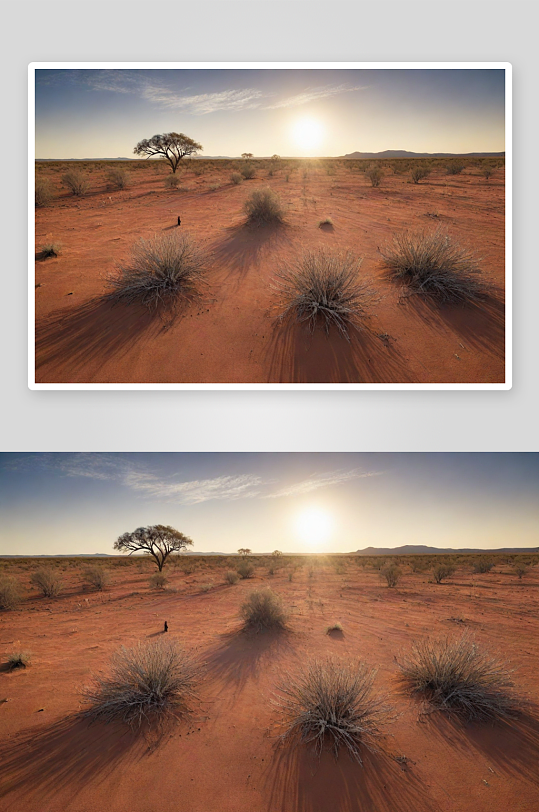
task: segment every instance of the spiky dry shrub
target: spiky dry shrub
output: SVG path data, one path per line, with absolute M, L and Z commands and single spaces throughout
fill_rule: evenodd
M 157 235 L 148 240 L 142 239 L 133 246 L 130 259 L 124 264 L 118 266 L 118 273 L 109 277 L 108 281 L 112 291 L 107 295 L 112 302 L 129 304 L 139 302 L 152 310 L 162 307 L 171 310 L 180 302 L 192 301 L 200 295 L 199 288 L 204 283 L 209 261 L 207 255 L 188 234 L 172 235 Z
M 365 173 L 370 180 L 373 187 L 379 187 L 383 177 L 383 173 L 379 166 L 374 166 L 369 168 Z
M 243 178 L 247 180 L 248 179 L 252 179 L 255 175 L 255 171 L 256 173 L 255 167 L 251 164 L 245 164 L 240 167 L 240 172 Z
M 173 189 L 177 188 L 180 184 L 180 178 L 175 174 L 173 175 L 168 175 L 164 180 L 164 184 L 166 188 Z
M 455 573 L 455 567 L 445 564 L 438 564 L 434 566 L 433 572 L 433 576 L 437 584 L 441 584 L 444 579 L 449 577 Z
M 131 649 L 121 648 L 112 658 L 110 675 L 96 677 L 93 685 L 85 689 L 83 695 L 87 706 L 83 713 L 91 719 L 107 722 L 119 721 L 139 729 L 143 723 L 155 724 L 188 712 L 192 700 L 196 698 L 196 688 L 201 676 L 201 666 L 173 640 L 161 638 L 154 642 L 141 642 Z
M 26 651 L 18 651 L 14 652 L 8 656 L 7 665 L 8 670 L 14 670 L 18 668 L 26 668 L 30 663 L 31 657 L 31 653 Z
M 113 188 L 119 190 L 129 187 L 130 179 L 129 173 L 125 169 L 118 167 L 114 167 L 108 172 L 107 176 L 108 184 Z
M 369 307 L 375 298 L 374 294 L 368 282 L 360 278 L 360 268 L 362 260 L 350 252 L 343 252 L 327 247 L 321 247 L 317 249 L 306 249 L 295 261 L 292 267 L 280 270 L 273 285 L 279 297 L 280 319 L 307 323 L 312 333 L 317 325 L 321 325 L 329 335 L 330 327 L 336 327 L 343 337 L 350 341 L 350 330 L 361 330 Z
M 345 746 L 351 757 L 362 764 L 362 747 L 374 753 L 377 749 L 376 740 L 381 734 L 381 728 L 389 715 L 389 708 L 381 698 L 374 693 L 373 685 L 376 672 L 363 663 L 345 664 L 329 659 L 322 660 L 313 659 L 295 673 L 286 673 L 281 679 L 274 701 L 279 710 L 284 730 L 280 740 L 287 743 L 313 743 L 319 755 L 327 746 L 337 758 L 341 747 Z
M 256 225 L 275 224 L 283 223 L 285 212 L 278 194 L 268 187 L 264 188 L 255 189 L 250 196 L 244 203 L 244 210 L 247 216 L 248 223 Z
M 35 207 L 42 207 L 47 205 L 53 198 L 53 189 L 50 180 L 46 178 L 41 178 L 37 177 L 35 181 Z
M 424 179 L 430 174 L 430 170 L 425 167 L 417 166 L 412 168 L 411 175 L 412 180 L 415 184 L 419 184 L 420 180 Z
M 40 253 L 42 258 L 56 258 L 61 253 L 62 245 L 61 243 L 47 243 L 41 247 Z
M 494 562 L 487 560 L 480 560 L 475 562 L 473 566 L 473 572 L 477 574 L 483 574 L 488 573 L 492 570 L 494 566 Z
M 238 185 L 242 183 L 243 181 L 243 177 L 241 173 L 237 172 L 233 172 L 230 177 L 231 181 L 233 184 Z
M 341 624 L 338 622 L 336 622 L 326 627 L 326 632 L 324 632 L 328 635 L 332 633 L 330 632 L 343 632 L 343 628 Z
M 88 566 L 83 572 L 83 581 L 89 586 L 101 591 L 107 587 L 110 581 L 110 575 L 108 570 L 100 566 Z
M 76 196 L 82 196 L 89 190 L 89 180 L 83 173 L 76 169 L 73 169 L 66 172 L 62 177 L 63 184 Z
M 32 573 L 30 577 L 31 583 L 41 592 L 44 597 L 57 597 L 61 590 L 62 586 L 62 582 L 56 570 L 52 568 L 43 566 L 39 568 Z
M 15 608 L 21 601 L 21 594 L 19 584 L 13 577 L 6 576 L 1 578 L 0 579 L 0 610 L 10 610 Z
M 514 567 L 513 571 L 515 575 L 517 575 L 520 580 L 523 576 L 527 574 L 528 570 L 528 567 L 524 564 L 516 564 Z M 0 599 L 0 608 L 1 606 L 1 597 Z
M 287 620 L 288 615 L 283 606 L 281 598 L 269 588 L 252 591 L 241 607 L 240 614 L 243 620 L 245 629 L 259 632 L 269 630 L 282 630 L 286 628 Z
M 254 573 L 255 569 L 254 565 L 246 561 L 243 561 L 238 564 L 237 569 L 237 573 L 241 579 L 247 579 L 252 577 Z
M 150 588 L 157 589 L 164 589 L 168 582 L 168 578 L 161 572 L 156 572 L 150 577 L 149 582 Z
M 483 175 L 488 182 L 489 179 L 492 175 L 492 169 L 488 167 L 485 167 L 483 170 Z
M 380 573 L 382 577 L 386 580 L 388 587 L 395 587 L 400 579 L 401 574 L 401 570 L 396 563 L 391 563 L 384 566 L 380 569 Z
M 475 256 L 442 230 L 442 228 L 431 231 L 405 231 L 394 235 L 392 243 L 385 246 L 381 251 L 382 257 L 392 279 L 401 282 L 413 291 L 430 296 L 441 302 L 478 302 L 487 297 L 487 287 L 482 278 Z
M 333 220 L 329 217 L 325 217 L 319 221 L 318 226 L 320 228 L 326 225 L 331 226 L 333 226 Z
M 452 175 L 457 175 L 461 173 L 465 167 L 464 165 L 458 162 L 450 162 L 446 168 L 447 174 Z
M 231 585 L 232 585 L 236 584 L 239 580 L 240 578 L 239 573 L 233 570 L 228 570 L 225 574 L 224 579 L 225 577 L 225 582 Z
M 481 651 L 470 634 L 466 633 L 459 638 L 432 640 L 428 639 L 414 643 L 409 653 L 399 664 L 401 682 L 404 688 L 413 694 L 422 697 L 432 708 L 456 713 L 468 720 L 477 720 L 506 718 L 518 710 L 518 701 L 512 691 L 513 683 L 510 671 L 506 664 L 493 657 L 487 651 Z

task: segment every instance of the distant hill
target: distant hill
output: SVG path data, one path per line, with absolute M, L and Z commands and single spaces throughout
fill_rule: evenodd
M 468 553 L 535 553 L 539 552 L 539 547 L 531 548 L 507 548 L 487 549 L 465 548 L 439 548 L 422 545 L 405 545 L 395 548 L 382 548 L 368 547 L 364 549 L 355 551 L 359 555 L 409 555 L 440 554 L 455 553 L 459 554 Z
M 403 158 L 419 158 L 460 157 L 504 157 L 506 152 L 489 152 L 459 153 L 419 153 L 402 150 L 387 150 L 375 153 L 371 152 L 354 152 L 340 157 L 347 159 L 380 159 Z

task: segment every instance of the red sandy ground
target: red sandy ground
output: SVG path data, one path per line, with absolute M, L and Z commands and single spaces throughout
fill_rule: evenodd
M 504 169 L 496 169 L 488 183 L 477 169 L 467 169 L 461 176 L 449 176 L 438 170 L 416 186 L 408 176 L 387 173 L 378 189 L 362 174 L 340 167 L 332 177 L 320 167 L 311 170 L 305 183 L 297 169 L 286 183 L 284 171 L 267 178 L 267 168 L 258 169 L 258 177 L 234 187 L 230 181 L 231 169 L 221 170 L 217 166 L 199 178 L 188 169 L 182 179 L 191 192 L 165 190 L 166 167 L 131 168 L 134 185 L 123 191 L 107 191 L 105 170 L 92 169 L 92 190 L 84 199 L 68 196 L 59 181 L 66 166 L 57 170 L 46 166 L 39 172 L 54 179 L 59 196 L 48 207 L 36 210 L 36 252 L 47 242 L 58 241 L 64 245 L 61 257 L 36 262 L 37 382 L 84 383 L 227 383 L 310 382 L 485 383 L 504 382 L 504 307 L 500 297 L 481 307 L 433 307 L 414 296 L 403 300 L 399 288 L 385 279 L 378 249 L 398 230 L 442 227 L 480 256 L 485 278 L 504 290 Z M 276 271 L 287 264 L 305 248 L 323 245 L 350 249 L 363 258 L 362 270 L 382 297 L 373 308 L 368 330 L 350 346 L 338 334 L 327 339 L 323 332 L 312 337 L 303 327 L 291 329 L 276 323 L 275 294 L 270 287 Z M 172 233 L 178 214 L 182 217 L 181 232 L 188 232 L 213 253 L 209 287 L 202 304 L 188 309 L 172 326 L 136 307 L 111 307 L 97 299 L 106 289 L 105 277 L 128 258 L 132 244 L 142 237 Z M 253 189 L 267 184 L 279 193 L 288 208 L 286 227 L 247 229 L 242 204 Z M 328 216 L 334 221 L 329 231 L 318 227 L 319 221 Z M 224 184 L 215 192 L 208 188 L 214 182 Z
M 478 642 L 512 663 L 519 692 L 533 698 L 539 689 L 539 572 L 534 568 L 521 582 L 502 565 L 490 574 L 472 576 L 461 567 L 448 583 L 429 583 L 429 575 L 406 572 L 396 590 L 383 586 L 375 570 L 351 567 L 341 576 L 329 567 L 317 569 L 311 579 L 303 568 L 290 583 L 286 571 L 271 577 L 259 569 L 254 579 L 231 586 L 222 584 L 222 570 L 188 575 L 171 570 L 171 591 L 155 594 L 147 590 L 149 568 L 143 573 L 134 567 L 113 569 L 113 585 L 104 593 L 81 593 L 76 570 L 67 570 L 67 590 L 56 600 L 31 597 L 19 608 L 0 617 L 0 653 L 3 661 L 13 649 L 31 650 L 33 657 L 28 669 L 0 673 L 0 808 L 6 812 L 148 812 L 177 809 L 193 812 L 465 812 L 535 812 L 539 807 L 539 722 L 523 719 L 511 725 L 458 726 L 437 713 L 421 717 L 417 703 L 398 692 L 396 656 L 418 637 L 456 635 L 469 628 Z M 276 748 L 276 718 L 271 696 L 282 668 L 294 668 L 311 655 L 330 655 L 350 661 L 359 657 L 378 669 L 377 686 L 388 695 L 398 718 L 389 725 L 381 754 L 365 757 L 363 767 L 353 763 L 344 752 L 337 760 L 327 753 L 319 762 L 307 748 Z M 208 670 L 200 691 L 200 703 L 190 720 L 180 721 L 161 742 L 138 739 L 113 726 L 90 725 L 73 717 L 80 707 L 80 690 L 96 671 L 108 669 L 110 655 L 121 646 L 158 638 L 166 618 L 170 634 L 206 661 Z M 263 581 L 280 593 L 291 611 L 290 633 L 281 637 L 259 635 L 251 638 L 239 633 L 238 608 L 249 591 Z M 344 634 L 333 638 L 325 633 L 327 625 L 339 621 Z M 29 570 L 20 570 L 19 577 L 28 585 Z M 202 585 L 214 581 L 211 591 L 201 592 Z

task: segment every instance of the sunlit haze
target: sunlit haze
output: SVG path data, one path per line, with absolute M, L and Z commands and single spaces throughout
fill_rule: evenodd
M 440 547 L 498 548 L 539 545 L 539 454 L 440 454 L 330 453 L 228 454 L 224 453 L 42 454 L 0 454 L 1 554 L 56 554 L 113 553 L 113 543 L 120 534 L 148 524 L 170 524 L 194 539 L 193 552 L 233 552 L 244 546 L 256 552 L 349 552 L 367 547 L 394 547 L 405 544 L 424 544 Z
M 203 145 L 202 156 L 240 156 L 243 151 L 259 156 L 339 156 L 356 151 L 373 152 L 394 149 L 422 152 L 488 152 L 504 150 L 504 70 L 494 69 L 229 69 L 37 69 L 36 74 L 36 158 L 132 158 L 136 142 L 160 132 L 183 132 Z

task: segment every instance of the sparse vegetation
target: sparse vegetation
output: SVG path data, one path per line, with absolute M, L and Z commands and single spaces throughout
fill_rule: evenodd
M 231 181 L 233 184 L 238 185 L 242 183 L 243 181 L 243 177 L 241 173 L 239 172 L 233 172 L 230 177 Z
M 395 587 L 397 584 L 401 576 L 401 570 L 398 565 L 394 563 L 390 563 L 382 567 L 380 571 L 382 577 L 385 578 L 388 587 Z
M 201 676 L 201 666 L 173 640 L 160 639 L 155 642 L 141 643 L 130 649 L 122 648 L 113 658 L 110 676 L 97 676 L 94 685 L 84 690 L 84 697 L 87 707 L 84 714 L 92 719 L 108 722 L 120 721 L 134 727 L 140 727 L 145 723 L 152 724 L 163 721 L 168 717 L 186 713 L 190 710 L 190 702 L 196 698 L 196 688 Z
M 279 709 L 285 730 L 281 737 L 284 742 L 313 744 L 320 755 L 324 747 L 329 747 L 337 758 L 341 747 L 345 747 L 357 762 L 362 763 L 362 747 L 372 751 L 377 751 L 376 740 L 381 732 L 381 726 L 388 716 L 388 709 L 382 700 L 373 693 L 375 673 L 362 663 L 344 664 L 329 659 L 323 660 L 314 659 L 296 673 L 286 673 L 279 684 L 275 703 Z
M 474 563 L 473 568 L 474 573 L 479 574 L 483 574 L 488 573 L 492 570 L 494 566 L 494 561 L 482 559 Z
M 49 179 L 37 177 L 35 180 L 35 207 L 44 207 L 54 198 L 52 185 Z
M 285 212 L 278 194 L 268 187 L 264 188 L 255 189 L 250 196 L 245 202 L 244 207 L 248 222 L 255 225 L 280 224 L 284 219 Z
M 318 222 L 318 227 L 321 228 L 324 226 L 333 226 L 333 221 L 330 217 L 326 217 L 322 219 Z
M 416 166 L 412 168 L 411 175 L 412 180 L 414 184 L 418 184 L 421 180 L 425 178 L 430 174 L 430 170 L 426 167 L 422 166 Z
M 116 303 L 130 304 L 138 302 L 152 310 L 160 308 L 173 309 L 181 302 L 190 302 L 200 295 L 200 286 L 204 283 L 209 261 L 205 253 L 188 234 L 157 235 L 148 240 L 142 239 L 134 245 L 130 260 L 118 267 L 118 273 L 109 277 L 109 284 L 112 290 L 108 295 L 110 300 Z
M 381 251 L 384 262 L 394 280 L 401 282 L 415 292 L 428 295 L 442 302 L 477 302 L 485 298 L 487 290 L 475 257 L 441 229 L 437 229 L 433 231 L 403 232 L 394 235 L 392 244 L 385 246 Z
M 239 580 L 240 578 L 239 573 L 233 570 L 228 570 L 225 574 L 225 582 L 232 585 L 236 584 Z
M 433 576 L 437 584 L 440 584 L 445 579 L 449 577 L 454 574 L 455 568 L 450 565 L 441 563 L 434 566 L 433 571 Z
M 251 164 L 245 164 L 240 167 L 240 172 L 244 180 L 246 180 L 254 178 L 256 171 L 255 167 Z
M 480 649 L 467 633 L 456 639 L 426 640 L 415 643 L 410 652 L 400 664 L 402 685 L 410 692 L 423 698 L 434 708 L 459 714 L 469 720 L 495 719 L 507 717 L 516 711 L 518 704 L 511 690 L 513 686 L 510 671 L 507 666 Z
M 74 196 L 82 196 L 86 194 L 89 189 L 89 181 L 88 177 L 77 169 L 71 169 L 62 176 L 62 182 L 71 192 Z
M 99 591 L 103 590 L 109 585 L 110 579 L 110 575 L 108 570 L 101 566 L 88 566 L 83 572 L 83 581 L 89 586 Z
M 166 188 L 172 189 L 176 189 L 180 184 L 180 176 L 173 174 L 171 175 L 167 175 L 164 180 L 164 184 Z
M 488 182 L 489 179 L 492 175 L 492 169 L 488 167 L 485 167 L 483 170 L 483 175 Z
M 22 651 L 14 652 L 8 656 L 7 665 L 8 670 L 14 670 L 20 668 L 26 668 L 30 664 L 31 656 L 31 652 Z
M 62 247 L 61 243 L 47 243 L 41 247 L 40 253 L 42 258 L 54 258 L 58 256 L 61 252 Z
M 50 567 L 43 566 L 34 571 L 31 575 L 30 579 L 32 584 L 41 592 L 44 597 L 52 598 L 57 597 L 61 590 L 62 586 L 62 581 L 57 571 Z
M 241 579 L 247 579 L 252 577 L 254 573 L 255 569 L 253 564 L 246 561 L 243 561 L 238 564 L 237 573 Z
M 130 177 L 128 172 L 120 167 L 112 167 L 107 175 L 107 179 L 110 186 L 115 189 L 120 190 L 127 188 L 130 181 Z
M 464 168 L 465 168 L 463 164 L 457 161 L 454 161 L 449 163 L 446 167 L 447 174 L 452 175 L 456 175 L 461 174 Z
M 514 567 L 513 571 L 514 571 L 515 576 L 516 574 L 520 580 L 523 576 L 527 574 L 528 570 L 528 568 L 525 564 L 519 563 L 517 563 Z M 1 597 L 0 600 L 1 602 Z
M 164 589 L 168 582 L 168 578 L 160 571 L 152 574 L 149 580 L 149 584 L 151 588 L 156 589 Z
M 333 632 L 343 632 L 343 628 L 341 624 L 338 622 L 336 622 L 326 627 L 326 634 L 328 635 L 332 633 Z
M 372 166 L 374 167 L 369 168 L 365 173 L 370 180 L 373 187 L 379 187 L 383 177 L 383 173 L 380 167 L 376 166 Z
M 306 249 L 292 267 L 279 271 L 274 286 L 279 296 L 280 318 L 300 322 L 307 322 L 312 333 L 317 325 L 321 325 L 328 334 L 333 326 L 349 341 L 350 331 L 361 329 L 369 307 L 375 297 L 368 283 L 360 277 L 361 258 L 357 258 L 350 252 L 343 252 L 325 247 L 315 249 Z
M 10 610 L 15 608 L 21 602 L 21 594 L 20 587 L 15 578 L 8 576 L 2 576 L 0 579 L 0 610 Z
M 283 606 L 281 598 L 269 588 L 264 588 L 251 592 L 246 601 L 242 604 L 240 613 L 243 620 L 245 629 L 259 632 L 267 630 L 282 630 L 286 627 L 287 619 L 287 614 Z

